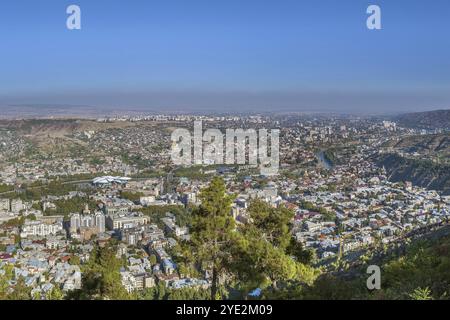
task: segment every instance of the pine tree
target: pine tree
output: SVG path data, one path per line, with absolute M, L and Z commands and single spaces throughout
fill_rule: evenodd
M 53 289 L 49 291 L 46 296 L 46 300 L 63 300 L 64 298 L 64 294 L 59 287 L 56 286 L 52 288 Z
M 230 268 L 239 282 L 241 290 L 245 298 L 249 291 L 258 288 L 263 288 L 269 286 L 276 288 L 278 283 L 294 280 L 310 284 L 318 276 L 318 271 L 308 265 L 314 258 L 313 254 L 304 250 L 300 244 L 296 243 L 290 231 L 290 223 L 294 216 L 294 212 L 282 206 L 277 208 L 272 207 L 267 203 L 256 199 L 250 205 L 248 210 L 253 222 L 239 227 L 239 232 L 232 246 L 232 259 L 230 263 Z M 290 256 L 295 256 L 295 260 Z
M 116 251 L 113 246 L 102 248 L 96 247 L 92 250 L 90 258 L 84 272 L 82 282 L 81 296 L 74 299 L 97 299 L 120 300 L 126 300 L 130 298 L 130 296 L 123 286 L 121 280 L 121 276 L 119 271 L 122 265 L 121 260 L 116 257 Z
M 284 250 L 289 244 L 291 237 L 289 229 L 289 224 L 294 216 L 294 212 L 282 206 L 278 208 L 273 208 L 266 202 L 259 200 L 254 200 L 250 205 L 248 211 L 254 222 L 254 225 L 262 232 L 266 239 L 276 246 Z
M 291 280 L 297 280 L 303 283 L 311 284 L 318 275 L 318 271 L 311 267 L 298 262 L 293 259 L 282 249 L 273 245 L 264 237 L 259 229 L 252 225 L 249 225 L 242 228 L 240 233 L 239 240 L 235 241 L 232 247 L 232 261 L 230 264 L 230 268 L 240 283 L 242 291 L 245 297 L 250 290 L 270 286 L 277 288 L 278 282 L 285 282 Z
M 192 240 L 193 248 L 198 261 L 204 265 L 212 274 L 211 299 L 214 300 L 218 297 L 218 290 L 219 280 L 225 271 L 226 261 L 230 259 L 230 246 L 235 228 L 235 223 L 230 213 L 232 204 L 234 197 L 226 194 L 226 187 L 224 181 L 220 178 L 216 177 L 211 180 L 210 185 L 201 192 L 199 197 L 201 201 L 200 207 L 193 211 L 192 232 Z
M 32 298 L 31 292 L 31 288 L 26 286 L 24 277 L 19 277 L 12 293 L 8 296 L 8 300 L 31 300 Z

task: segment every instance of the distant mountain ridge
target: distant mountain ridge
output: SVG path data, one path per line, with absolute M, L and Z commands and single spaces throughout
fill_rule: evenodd
M 437 129 L 450 130 L 450 109 L 448 110 L 439 110 L 423 112 L 413 113 L 409 113 L 396 116 L 394 119 L 400 126 L 411 128 L 430 129 Z
M 399 140 L 393 139 L 384 144 L 384 147 L 388 147 L 393 148 L 399 150 L 403 152 L 411 153 L 415 153 L 417 152 L 422 154 L 446 157 L 450 156 L 450 133 L 442 133 L 440 134 L 418 135 L 411 135 L 403 137 Z

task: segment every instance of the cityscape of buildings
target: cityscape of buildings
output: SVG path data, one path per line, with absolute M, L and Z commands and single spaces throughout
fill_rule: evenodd
M 412 159 L 427 159 L 433 163 L 440 157 L 428 150 L 422 154 L 420 148 L 406 148 L 400 142 L 411 137 L 426 137 L 447 134 L 443 130 L 407 128 L 379 118 L 314 115 L 286 116 L 168 116 L 160 115 L 89 120 L 41 120 L 45 129 L 39 127 L 31 136 L 22 134 L 20 129 L 1 128 L 0 186 L 0 276 L 5 274 L 5 266 L 13 266 L 14 277 L 8 284 L 12 291 L 18 278 L 23 278 L 27 287 L 31 288 L 33 297 L 44 299 L 56 287 L 66 294 L 82 288 L 83 266 L 88 264 L 93 248 L 105 246 L 113 240 L 117 243 L 116 256 L 125 263 L 120 267 L 121 284 L 129 294 L 162 285 L 171 290 L 211 287 L 211 274 L 200 268 L 194 272 L 187 272 L 175 262 L 180 260 L 174 248 L 190 239 L 189 216 L 192 208 L 201 205 L 199 194 L 209 183 L 212 177 L 219 176 L 225 181 L 227 193 L 235 195 L 229 214 L 238 225 L 253 224 L 248 209 L 253 200 L 259 199 L 274 208 L 285 207 L 294 213 L 290 230 L 291 237 L 316 256 L 315 264 L 325 272 L 340 258 L 350 264 L 357 264 L 365 253 L 380 246 L 398 243 L 447 225 L 450 217 L 450 195 L 446 189 L 436 191 L 408 178 L 394 180 L 392 170 L 379 159 L 389 154 Z M 174 127 L 192 128 L 193 120 L 202 120 L 208 128 L 280 128 L 280 174 L 275 176 L 262 176 L 257 167 L 249 165 L 220 166 L 212 164 L 183 167 L 171 165 L 170 156 L 171 147 L 170 134 Z M 62 132 L 58 129 L 61 123 L 75 123 L 78 128 Z

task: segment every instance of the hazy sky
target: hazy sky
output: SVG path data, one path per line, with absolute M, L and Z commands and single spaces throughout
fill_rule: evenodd
M 8 104 L 62 104 L 161 109 L 205 109 L 331 111 L 385 112 L 450 108 L 450 1 L 446 0 L 339 0 L 29 0 L 1 0 L 0 5 L 0 109 L 6 109 Z M 369 4 L 378 4 L 382 10 L 382 31 L 371 31 L 366 28 L 366 10 Z M 66 30 L 66 7 L 71 4 L 80 5 L 82 12 L 82 31 Z

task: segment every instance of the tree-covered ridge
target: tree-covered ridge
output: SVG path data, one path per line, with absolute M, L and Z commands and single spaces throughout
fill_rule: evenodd
M 390 181 L 396 182 L 411 181 L 414 185 L 426 188 L 432 190 L 438 190 L 446 195 L 450 195 L 450 165 L 446 164 L 439 164 L 429 160 L 420 160 L 403 157 L 397 154 L 391 153 L 379 155 L 376 160 L 379 166 L 385 168 L 387 172 Z
M 369 276 L 366 272 L 367 267 L 372 261 L 357 270 L 348 270 L 338 276 L 330 274 L 323 274 L 311 285 L 304 286 L 296 282 L 289 282 L 283 287 L 278 290 L 271 290 L 264 292 L 264 299 L 337 300 L 431 300 L 449 299 L 450 289 L 450 236 L 437 240 L 419 240 L 408 247 L 405 254 L 390 256 L 380 263 L 381 273 L 381 289 L 371 291 L 367 289 L 366 282 Z
M 393 119 L 399 123 L 399 124 L 406 127 L 426 129 L 446 129 L 450 128 L 450 110 L 435 110 L 431 111 L 414 113 L 401 114 Z

